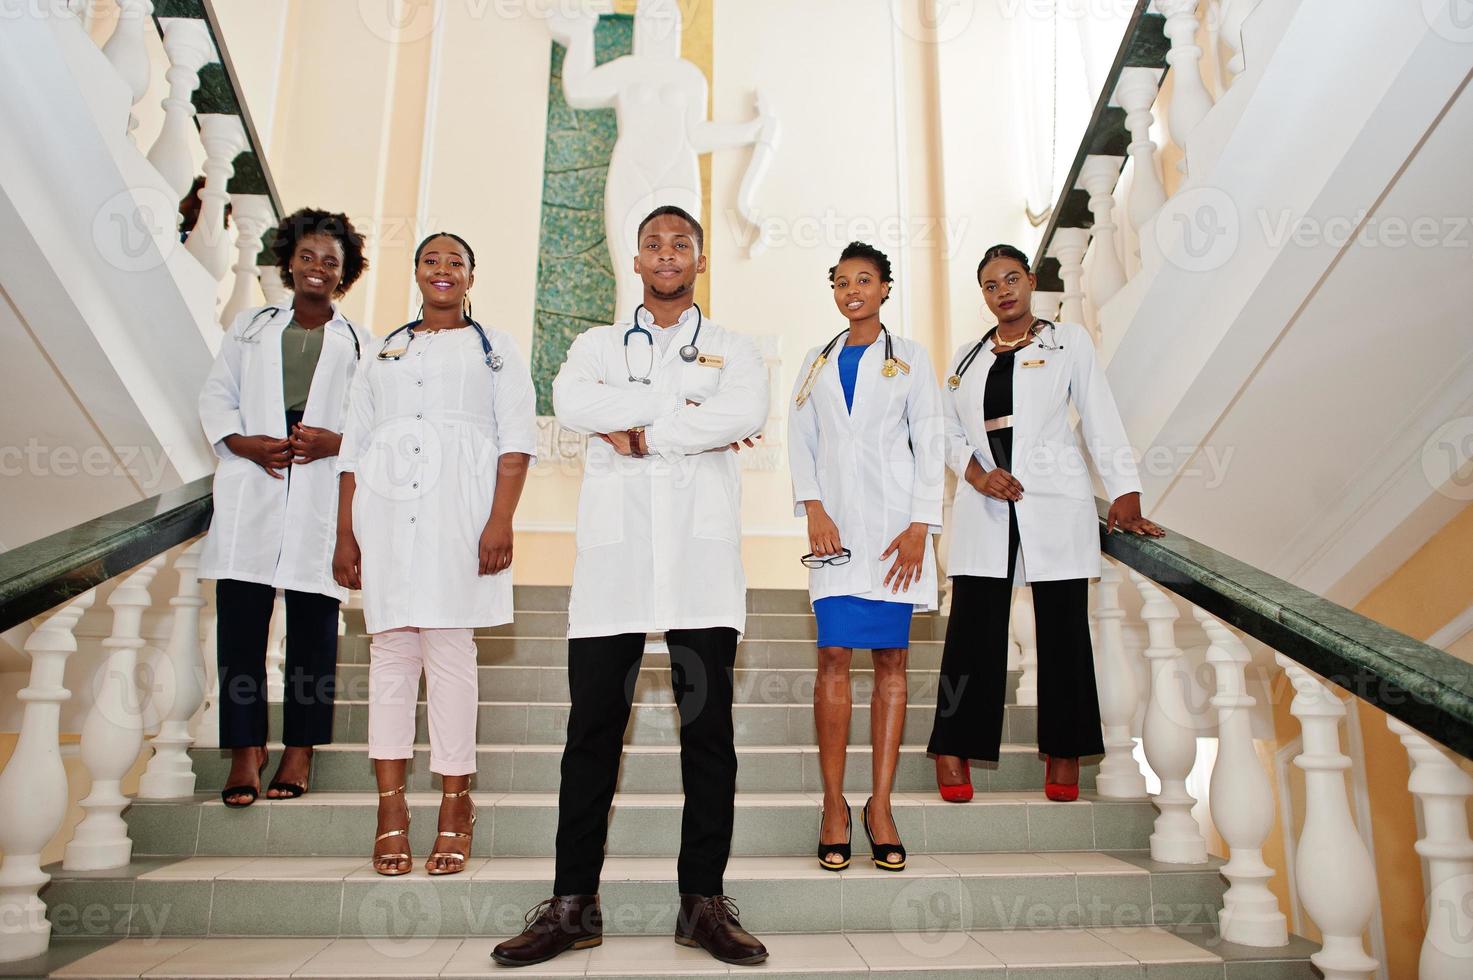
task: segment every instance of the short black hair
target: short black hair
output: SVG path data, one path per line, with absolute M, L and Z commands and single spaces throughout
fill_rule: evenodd
M 334 295 L 343 296 L 368 268 L 369 264 L 364 252 L 365 240 L 345 214 L 310 208 L 303 208 L 283 218 L 274 231 L 270 245 L 284 285 L 289 289 L 295 288 L 290 271 L 290 263 L 300 240 L 308 235 L 323 234 L 336 239 L 342 248 L 344 257 L 341 278 Z
M 677 205 L 664 205 L 655 209 L 647 215 L 639 225 L 636 243 L 637 248 L 642 241 L 644 229 L 652 222 L 660 217 L 671 216 L 679 218 L 686 222 L 692 229 L 699 253 L 704 253 L 704 229 L 700 222 L 687 211 Z
M 881 281 L 887 284 L 893 283 L 891 262 L 886 254 L 868 243 L 854 241 L 844 248 L 838 261 L 829 271 L 829 281 L 832 285 L 835 281 L 838 265 L 850 259 L 862 259 L 871 262 L 879 272 Z M 888 296 L 882 302 L 888 302 Z
M 475 264 L 475 258 L 474 251 L 464 238 L 454 233 L 441 231 L 427 236 L 417 247 L 414 256 L 414 265 L 417 267 L 423 253 L 430 242 L 437 238 L 448 237 L 460 244 L 465 250 L 470 269 L 474 272 Z
M 977 268 L 977 278 L 980 284 L 983 269 L 991 262 L 1000 259 L 1013 259 L 1021 265 L 1025 273 L 1032 274 L 1029 258 L 1021 250 L 1009 244 L 998 244 L 987 249 Z

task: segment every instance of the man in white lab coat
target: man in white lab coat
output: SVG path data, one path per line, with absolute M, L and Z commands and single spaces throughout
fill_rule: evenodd
M 602 918 L 597 896 L 609 815 L 637 673 L 648 633 L 664 633 L 671 652 L 672 682 L 680 716 L 682 778 L 686 795 L 678 869 L 680 900 L 675 942 L 705 949 L 723 962 L 746 965 L 764 961 L 767 949 L 740 926 L 722 885 L 732 834 L 737 766 L 732 721 L 732 673 L 738 641 L 745 625 L 745 584 L 740 555 L 740 476 L 736 452 L 758 435 L 769 411 L 767 371 L 755 343 L 704 319 L 694 300 L 695 281 L 706 268 L 701 225 L 681 208 L 662 207 L 648 216 L 639 229 L 635 268 L 643 281 L 644 301 L 629 321 L 589 330 L 575 340 L 553 386 L 558 423 L 590 437 L 576 528 L 577 555 L 569 609 L 569 673 L 572 705 L 561 771 L 555 897 L 539 906 L 527 931 L 497 947 L 492 958 L 506 966 L 529 965 L 602 942 Z

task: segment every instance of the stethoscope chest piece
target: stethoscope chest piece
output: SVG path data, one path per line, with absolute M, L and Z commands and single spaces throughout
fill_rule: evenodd
M 486 358 L 486 362 L 488 366 L 494 372 L 500 372 L 504 366 L 504 359 L 502 355 L 498 353 L 489 353 Z
M 699 351 L 697 347 L 691 343 L 680 348 L 679 352 L 679 357 L 686 363 L 694 363 L 697 359 L 699 355 Z
M 957 391 L 960 387 L 962 379 L 959 375 L 954 374 L 948 378 L 947 383 L 948 389 L 952 391 Z

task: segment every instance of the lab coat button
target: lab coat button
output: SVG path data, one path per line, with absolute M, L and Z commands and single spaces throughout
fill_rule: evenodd
M 422 420 L 423 416 L 422 413 L 417 413 L 415 417 L 417 421 L 418 420 Z
M 417 455 L 420 454 L 421 451 L 419 447 L 414 447 L 413 449 L 413 453 Z
M 417 386 L 422 386 L 423 384 L 423 380 L 419 380 L 415 382 Z
M 412 516 L 409 519 L 409 523 L 414 524 L 416 521 L 416 517 Z

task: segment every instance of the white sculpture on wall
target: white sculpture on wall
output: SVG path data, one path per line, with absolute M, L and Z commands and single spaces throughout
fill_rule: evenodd
M 571 107 L 584 110 L 612 108 L 617 112 L 619 136 L 612 153 L 605 190 L 606 233 L 617 284 L 617 317 L 630 318 L 642 298 L 642 284 L 632 269 L 639 222 L 654 208 L 671 203 L 699 216 L 702 196 L 699 156 L 723 149 L 755 145 L 754 156 L 737 203 L 744 218 L 755 225 L 753 206 L 756 190 L 777 148 L 778 125 L 760 94 L 757 98 L 758 117 L 743 123 L 716 123 L 707 118 L 708 82 L 699 67 L 681 57 L 682 14 L 677 0 L 639 0 L 634 20 L 633 53 L 596 67 L 594 37 L 599 14 L 590 6 L 568 11 L 568 4 L 553 4 L 546 17 L 554 39 L 567 48 L 563 69 L 564 96 Z M 755 255 L 763 245 L 759 228 L 751 248 Z

